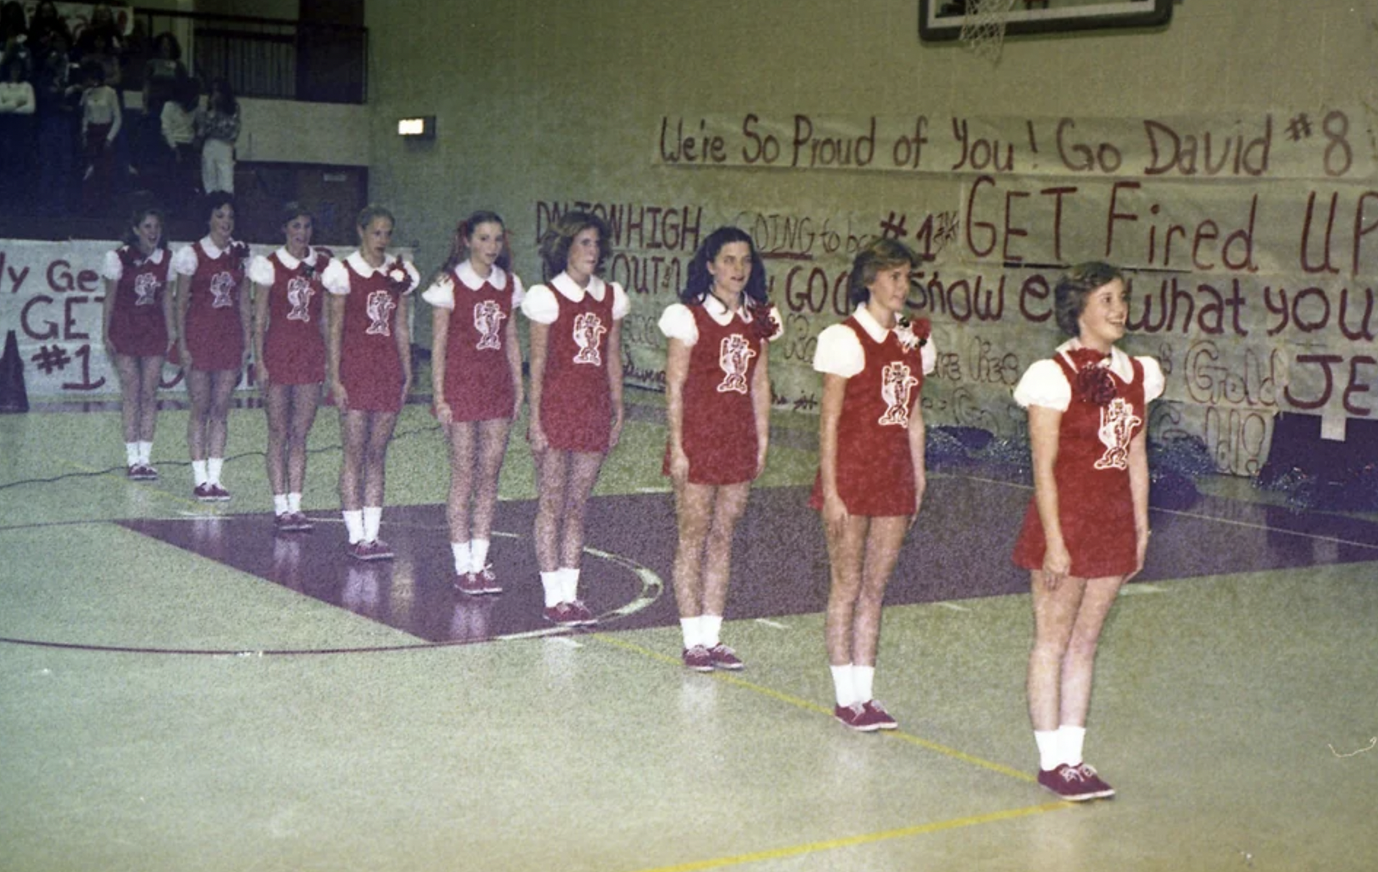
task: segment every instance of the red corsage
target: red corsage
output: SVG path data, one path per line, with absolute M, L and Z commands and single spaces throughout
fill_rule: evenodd
M 386 271 L 386 277 L 392 290 L 399 294 L 404 294 L 410 289 L 411 285 L 410 276 L 403 266 L 398 262 Z
M 751 335 L 753 339 L 759 342 L 765 342 L 773 340 L 783 332 L 783 327 L 774 313 L 774 309 L 769 302 L 748 304 L 747 310 L 751 318 L 750 325 Z
M 1067 352 L 1076 370 L 1076 376 L 1073 387 L 1078 396 L 1085 402 L 1102 407 L 1109 405 L 1117 397 L 1117 389 L 1108 367 L 1109 355 L 1089 348 L 1080 348 Z
M 900 317 L 897 321 L 894 332 L 897 339 L 906 351 L 912 351 L 925 345 L 931 334 L 931 322 L 925 318 L 911 319 Z

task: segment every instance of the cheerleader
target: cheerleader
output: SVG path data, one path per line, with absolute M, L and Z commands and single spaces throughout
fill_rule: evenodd
M 420 278 L 412 265 L 388 253 L 395 221 L 391 212 L 381 206 L 368 206 L 356 220 L 360 248 L 343 261 L 330 261 L 322 278 L 329 295 L 327 365 L 332 397 L 339 408 L 343 450 L 339 487 L 350 556 L 362 560 L 392 559 L 392 547 L 379 538 L 387 448 L 412 379 L 408 301 Z
M 1015 564 L 1030 571 L 1035 635 L 1028 666 L 1027 689 L 1030 714 L 1040 761 L 1039 784 L 1065 800 L 1081 801 L 1114 796 L 1114 791 L 1082 758 L 1096 649 L 1101 629 L 1122 585 L 1142 569 L 1149 539 L 1147 455 L 1145 429 L 1147 403 L 1161 395 L 1165 382 L 1157 361 L 1149 357 L 1131 358 L 1114 346 L 1125 334 L 1128 309 L 1126 286 L 1121 271 L 1101 262 L 1074 266 L 1055 286 L 1055 318 L 1060 329 L 1073 338 L 1058 347 L 1052 359 L 1038 360 L 1024 373 L 1013 398 L 1027 409 L 1035 488 L 1014 553 Z
M 719 639 L 727 593 L 734 528 L 744 512 L 751 483 L 764 469 L 768 443 L 771 394 L 768 376 L 768 341 L 778 335 L 780 320 L 767 301 L 765 269 L 749 235 L 734 227 L 721 227 L 706 238 L 688 267 L 688 282 L 678 302 L 667 307 L 658 325 L 668 339 L 666 396 L 669 431 L 663 472 L 673 479 L 679 533 L 672 578 L 683 634 L 683 663 L 693 671 L 740 670 L 744 665 L 733 650 Z
M 195 497 L 202 501 L 227 501 L 231 495 L 221 482 L 227 437 L 227 419 L 233 392 L 238 383 L 249 341 L 251 314 L 246 269 L 249 247 L 232 239 L 236 214 L 232 195 L 217 191 L 204 199 L 210 233 L 200 241 L 177 251 L 172 260 L 172 270 L 178 275 L 176 309 L 179 363 L 185 372 L 191 407 L 188 424 L 188 446 L 192 461 Z
M 422 296 L 433 308 L 432 383 L 435 415 L 448 437 L 451 475 L 447 511 L 457 590 L 468 595 L 497 594 L 503 591 L 488 561 L 491 528 L 498 495 L 498 477 L 506 453 L 509 431 L 523 399 L 521 364 L 514 311 L 524 299 L 522 284 L 512 272 L 502 218 L 493 212 L 477 211 L 461 222 L 456 232 L 450 259 Z
M 263 393 L 268 426 L 266 458 L 268 479 L 273 493 L 276 531 L 284 533 L 310 531 L 313 525 L 301 509 L 306 463 L 306 443 L 316 415 L 325 374 L 325 333 L 323 273 L 332 259 L 329 250 L 312 247 L 313 214 L 294 202 L 285 207 L 281 226 L 285 239 L 284 245 L 271 255 L 254 257 L 248 274 L 255 287 L 253 346 L 257 380 Z
M 175 334 L 172 294 L 168 292 L 170 256 L 163 234 L 164 222 L 162 213 L 153 207 L 134 211 L 122 247 L 107 253 L 101 270 L 105 283 L 103 333 L 104 347 L 120 381 L 122 418 L 128 477 L 132 480 L 156 480 L 159 474 L 151 464 L 151 447 L 155 434 L 157 407 L 156 394 L 160 380 L 162 366 L 170 344 L 170 336 Z
M 860 732 L 896 728 L 896 722 L 872 696 L 884 593 L 906 534 L 918 516 L 925 489 L 925 432 L 919 397 L 925 374 L 931 371 L 936 360 L 926 320 L 907 321 L 903 316 L 916 256 L 898 240 L 880 239 L 863 249 L 855 259 L 849 279 L 849 296 L 856 309 L 846 321 L 826 328 L 819 336 L 813 366 L 823 374 L 820 431 L 820 466 L 810 503 L 821 511 L 831 568 L 831 583 L 825 619 L 825 638 L 836 694 L 835 717 L 845 725 Z
M 623 424 L 620 323 L 631 307 L 622 287 L 597 275 L 612 251 L 606 224 L 593 214 L 571 210 L 543 233 L 539 250 L 548 274 L 556 274 L 549 284 L 532 286 L 522 304 L 522 312 L 530 321 L 530 362 L 531 380 L 528 439 L 537 465 L 538 509 L 534 526 L 536 553 L 545 596 L 544 618 L 560 626 L 585 626 L 597 623 L 593 614 L 577 595 L 583 546 L 585 508 L 605 456 L 618 442 Z

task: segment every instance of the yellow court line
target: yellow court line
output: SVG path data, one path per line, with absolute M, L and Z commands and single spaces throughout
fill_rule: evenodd
M 1055 801 L 1039 805 L 1002 811 L 848 837 L 789 846 L 743 854 L 639 870 L 637 872 L 690 872 L 785 858 L 960 828 L 1002 821 L 1074 807 L 1074 803 Z
M 881 732 L 892 740 L 905 741 L 934 752 L 1028 783 L 1037 781 L 1034 776 L 1008 766 L 971 755 L 953 748 L 897 730 Z M 760 685 L 721 671 L 711 673 L 713 678 L 738 686 L 802 709 L 832 716 L 832 710 L 819 704 Z M 649 658 L 680 666 L 680 660 L 633 643 L 604 633 L 596 633 L 587 637 Z

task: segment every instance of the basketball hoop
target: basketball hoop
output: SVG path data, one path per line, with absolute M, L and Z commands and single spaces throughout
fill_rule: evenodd
M 993 63 L 998 62 L 1002 49 L 1006 23 L 1009 15 L 1018 0 L 966 0 L 965 11 L 960 37 L 966 48 L 978 56 L 986 58 Z

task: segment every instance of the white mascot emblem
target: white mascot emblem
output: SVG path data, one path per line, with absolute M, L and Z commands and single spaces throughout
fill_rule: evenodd
M 882 372 L 881 395 L 887 406 L 885 413 L 880 417 L 878 423 L 882 426 L 894 426 L 907 427 L 909 422 L 908 404 L 912 389 L 920 383 L 912 374 L 910 367 L 905 363 L 896 361 L 884 366 Z
M 480 336 L 479 340 L 476 345 L 476 350 L 500 350 L 502 346 L 501 339 L 501 323 L 506 316 L 497 301 L 491 300 L 486 300 L 475 305 L 473 311 L 473 323 Z
M 306 322 L 310 322 L 309 304 L 312 296 L 315 292 L 308 280 L 300 276 L 295 276 L 287 282 L 287 299 L 291 307 L 286 320 Z
M 573 359 L 573 363 L 598 366 L 602 364 L 599 343 L 602 335 L 607 332 L 607 328 L 603 326 L 600 318 L 596 313 L 588 312 L 578 315 L 573 321 L 573 339 L 579 349 Z
M 1116 397 L 1108 405 L 1101 408 L 1098 435 L 1106 450 L 1102 457 L 1095 462 L 1094 468 L 1098 470 L 1113 469 L 1128 469 L 1128 451 L 1134 428 L 1143 422 L 1134 414 L 1132 406 L 1123 398 Z
M 218 272 L 212 278 L 210 284 L 210 291 L 212 295 L 212 308 L 228 308 L 234 305 L 233 293 L 236 285 L 236 280 L 234 274 L 227 272 Z
M 135 279 L 133 287 L 135 295 L 135 306 L 147 306 L 157 304 L 156 295 L 160 285 L 158 278 L 150 273 L 141 273 Z
M 740 334 L 733 334 L 723 338 L 720 344 L 719 365 L 724 374 L 723 380 L 717 387 L 717 392 L 736 392 L 746 395 L 749 391 L 747 375 L 750 361 L 757 354 L 746 337 Z
M 365 332 L 369 335 L 391 336 L 390 323 L 392 313 L 396 306 L 389 291 L 379 289 L 370 293 L 367 299 L 366 308 L 370 323 Z

